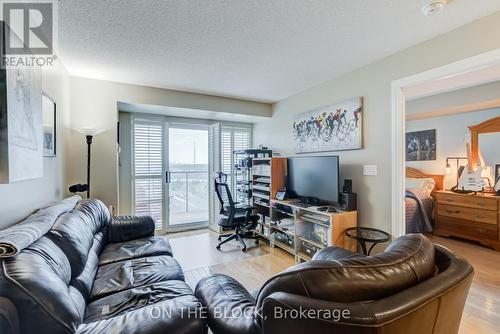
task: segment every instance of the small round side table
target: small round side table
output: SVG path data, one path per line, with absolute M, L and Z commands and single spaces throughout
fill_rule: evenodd
M 388 242 L 391 238 L 389 234 L 383 231 L 377 229 L 364 227 L 354 227 L 346 230 L 346 235 L 352 239 L 356 240 L 360 245 L 362 249 L 364 255 L 370 255 L 371 252 L 374 246 L 380 243 Z M 371 246 L 367 249 L 367 243 L 371 243 Z

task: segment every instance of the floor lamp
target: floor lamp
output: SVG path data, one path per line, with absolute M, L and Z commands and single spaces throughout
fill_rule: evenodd
M 90 183 L 91 161 L 91 146 L 94 135 L 95 136 L 105 131 L 105 129 L 98 128 L 84 127 L 73 128 L 75 130 L 84 135 L 85 135 L 86 139 L 87 147 L 87 198 L 90 198 Z

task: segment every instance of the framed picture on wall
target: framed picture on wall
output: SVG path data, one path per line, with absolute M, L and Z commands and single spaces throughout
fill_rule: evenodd
M 363 149 L 363 124 L 362 120 L 363 108 L 363 100 L 361 96 L 351 99 L 319 108 L 314 110 L 299 114 L 295 118 L 292 129 L 295 142 L 296 153 L 320 152 Z
M 406 133 L 406 161 L 423 161 L 436 160 L 437 143 L 436 138 L 436 129 L 427 130 L 411 132 Z
M 43 93 L 42 98 L 43 124 L 43 153 L 44 157 L 55 157 L 56 155 L 56 116 L 56 104 L 52 98 L 47 95 L 48 94 Z

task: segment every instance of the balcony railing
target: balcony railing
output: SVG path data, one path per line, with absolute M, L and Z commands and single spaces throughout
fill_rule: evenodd
M 208 172 L 196 171 L 172 171 L 170 177 L 169 191 L 170 225 L 176 225 L 190 223 L 196 223 L 204 221 L 208 221 L 208 208 L 209 204 L 208 189 L 209 183 Z

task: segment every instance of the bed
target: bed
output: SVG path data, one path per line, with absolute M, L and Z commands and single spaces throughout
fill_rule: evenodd
M 434 224 L 432 215 L 434 202 L 433 197 L 433 193 L 434 191 L 443 189 L 443 182 L 444 176 L 440 175 L 426 174 L 414 168 L 406 167 L 406 191 L 405 195 L 406 229 L 406 233 L 429 233 L 433 231 Z

